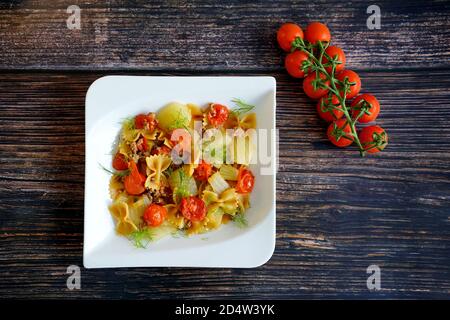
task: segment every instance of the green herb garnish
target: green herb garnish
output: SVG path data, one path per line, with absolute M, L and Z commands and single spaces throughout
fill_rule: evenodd
M 145 249 L 152 240 L 153 242 L 153 238 L 154 236 L 152 230 L 151 230 L 147 228 L 143 228 L 145 229 L 138 230 L 131 233 L 129 237 L 130 239 L 133 243 L 136 248 L 143 248 Z
M 246 103 L 240 99 L 236 98 L 235 98 L 231 101 L 235 103 L 236 107 L 237 108 L 232 109 L 232 113 L 236 116 L 238 117 L 245 113 L 249 112 L 255 108 L 255 106 Z
M 108 173 L 112 175 L 115 175 L 120 177 L 127 176 L 130 174 L 130 170 L 129 169 L 121 171 L 111 170 L 107 169 L 107 168 L 100 164 L 99 163 L 100 168 L 107 172 Z
M 134 130 L 135 128 L 135 117 L 129 116 L 131 117 L 124 118 L 122 122 L 122 127 L 127 130 Z
M 244 214 L 240 212 L 237 213 L 237 214 L 233 216 L 232 220 L 238 228 L 244 228 L 248 227 L 248 222 Z

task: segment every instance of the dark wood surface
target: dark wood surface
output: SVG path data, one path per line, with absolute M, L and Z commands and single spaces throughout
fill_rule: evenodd
M 450 50 L 449 45 L 450 7 L 447 1 L 377 1 L 382 11 L 382 29 L 370 31 L 365 25 L 367 3 L 362 1 L 344 4 L 339 1 L 293 2 L 211 2 L 166 1 L 153 4 L 112 2 L 102 5 L 79 2 L 82 12 L 82 31 L 72 31 L 65 28 L 67 2 L 18 1 L 0 5 L 0 197 L 0 298 L 415 298 L 450 298 Z M 122 269 L 82 270 L 82 289 L 71 291 L 66 288 L 66 268 L 73 263 L 82 267 L 84 166 L 84 102 L 86 90 L 95 79 L 103 75 L 120 74 L 146 75 L 274 75 L 277 80 L 277 126 L 280 131 L 279 160 L 280 166 L 277 178 L 277 240 L 275 254 L 265 266 L 255 269 L 131 268 Z M 304 24 L 313 19 L 328 23 L 336 40 L 346 51 L 349 65 L 361 74 L 364 91 L 374 93 L 381 102 L 382 112 L 378 122 L 389 131 L 390 143 L 384 153 L 360 159 L 355 149 L 337 150 L 327 142 L 323 123 L 316 116 L 314 106 L 299 89 L 299 81 L 288 77 L 282 69 L 282 54 L 275 46 L 274 33 L 278 25 L 288 19 Z M 381 290 L 373 293 L 366 288 L 366 269 L 371 263 L 381 266 Z

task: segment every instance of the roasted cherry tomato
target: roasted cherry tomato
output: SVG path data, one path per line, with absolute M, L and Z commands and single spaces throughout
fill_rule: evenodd
M 387 146 L 388 142 L 388 138 L 387 134 L 385 130 L 379 126 L 374 125 L 363 128 L 359 133 L 358 136 L 361 144 L 366 152 L 371 153 L 376 153 L 383 150 Z
M 342 109 L 342 107 L 340 106 L 338 98 L 334 95 L 332 95 L 331 100 L 331 101 L 329 96 L 322 97 L 318 102 L 317 105 L 317 111 L 320 117 L 324 120 L 328 122 L 331 122 L 336 120 L 342 118 L 342 117 L 344 113 L 341 111 L 337 109 L 333 109 L 327 110 L 330 108 L 327 106 L 330 102 L 335 106 L 340 109 Z
M 212 173 L 212 165 L 202 160 L 195 169 L 193 175 L 196 180 L 204 181 L 208 181 L 207 180 Z
M 307 27 L 305 31 L 305 39 L 312 44 L 316 44 L 318 42 L 316 41 L 326 42 L 330 42 L 331 37 L 330 32 L 327 26 L 321 23 L 317 22 L 311 22 Z
M 343 50 L 340 48 L 336 46 L 329 46 L 325 51 L 325 52 L 330 58 L 335 59 L 341 63 L 336 65 L 335 70 L 336 73 L 341 71 L 345 69 L 346 58 Z M 325 64 L 329 62 L 328 58 L 324 55 L 322 59 L 322 63 Z M 331 66 L 324 67 L 328 73 L 331 74 L 332 70 Z
M 239 170 L 237 180 L 236 188 L 236 192 L 241 193 L 248 193 L 252 191 L 254 186 L 254 181 L 255 179 L 251 171 L 242 167 Z
M 138 195 L 142 194 L 145 190 L 145 188 L 144 184 L 146 179 L 145 175 L 141 174 L 138 169 L 136 164 L 133 160 L 129 162 L 130 174 L 124 178 L 124 185 L 125 189 L 129 194 L 134 195 Z
M 135 117 L 135 128 L 138 129 L 146 129 L 152 131 L 153 131 L 157 124 L 157 121 L 154 114 L 152 113 L 151 113 L 147 115 L 143 114 L 140 114 Z
M 373 95 L 367 94 L 361 94 L 354 99 L 351 104 L 352 116 L 355 119 L 362 111 L 362 116 L 359 117 L 358 121 L 362 123 L 366 123 L 374 121 L 377 117 L 380 111 L 380 105 L 377 99 Z
M 167 215 L 167 209 L 163 206 L 155 204 L 150 204 L 147 208 L 144 213 L 143 218 L 147 225 L 150 226 L 156 227 L 162 224 L 162 223 L 165 219 Z
M 187 219 L 193 221 L 200 221 L 204 219 L 206 215 L 206 207 L 205 202 L 201 199 L 197 197 L 193 196 L 189 196 L 191 197 L 183 198 L 181 201 L 180 206 L 180 210 L 183 216 Z
M 229 109 L 225 106 L 220 104 L 211 104 L 210 108 L 207 115 L 208 120 L 212 125 L 216 127 L 219 126 L 225 122 L 228 118 L 229 113 Z
M 361 82 L 360 78 L 356 72 L 349 70 L 344 70 L 336 75 L 336 79 L 343 81 L 347 78 L 349 83 L 353 83 L 355 84 L 351 85 L 349 90 L 346 94 L 346 99 L 351 99 L 356 96 L 360 92 L 361 88 Z M 344 96 L 344 92 L 341 92 L 341 95 Z
M 313 99 L 318 99 L 327 94 L 329 90 L 324 88 L 320 88 L 314 89 L 313 83 L 316 79 L 316 73 L 314 72 L 310 74 L 303 80 L 303 89 L 306 95 Z M 329 82 L 324 74 L 320 73 L 320 78 L 324 81 L 322 81 L 325 85 L 329 86 Z
M 346 119 L 338 119 L 329 125 L 327 132 L 327 135 L 330 141 L 335 145 L 339 147 L 344 147 L 348 146 L 352 144 L 354 139 L 351 133 L 351 128 Z
M 292 47 L 292 42 L 298 37 L 302 39 L 304 38 L 303 31 L 297 24 L 291 23 L 284 23 L 280 28 L 277 33 L 277 39 L 278 43 L 283 50 L 287 52 L 290 52 Z
M 118 152 L 115 156 L 114 156 L 112 165 L 115 170 L 127 170 L 128 168 L 128 163 L 126 160 L 126 156 Z
M 285 59 L 285 67 L 288 73 L 293 77 L 298 78 L 302 78 L 306 75 L 304 71 L 302 69 L 303 62 L 308 60 L 308 55 L 304 52 L 298 50 L 288 54 Z

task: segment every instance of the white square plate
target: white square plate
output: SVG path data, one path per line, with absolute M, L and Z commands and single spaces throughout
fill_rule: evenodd
M 145 249 L 138 249 L 127 239 L 116 234 L 113 219 L 107 208 L 110 203 L 108 188 L 110 176 L 100 166 L 110 167 L 112 146 L 120 130 L 120 122 L 125 118 L 140 113 L 155 112 L 168 103 L 174 101 L 195 103 L 202 106 L 207 103 L 214 102 L 232 106 L 231 100 L 236 97 L 256 106 L 255 111 L 257 115 L 258 127 L 270 130 L 275 129 L 276 83 L 274 77 L 161 77 L 139 76 L 106 76 L 95 81 L 89 88 L 86 98 L 86 130 L 84 248 L 83 256 L 85 268 L 174 266 L 181 267 L 234 267 L 247 268 L 260 266 L 269 260 L 275 248 L 275 164 L 276 158 L 275 135 L 269 137 L 269 153 L 272 163 L 268 174 L 261 174 L 261 164 L 251 165 L 255 176 L 255 186 L 251 196 L 251 206 L 246 213 L 249 225 L 246 229 L 240 229 L 230 223 L 212 232 L 186 238 L 177 238 L 167 237 L 151 244 Z

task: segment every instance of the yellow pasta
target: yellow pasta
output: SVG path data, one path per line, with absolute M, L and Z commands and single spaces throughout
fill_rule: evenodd
M 154 155 L 149 157 L 146 157 L 147 171 L 148 176 L 145 182 L 145 187 L 154 190 L 158 190 L 161 186 L 162 172 L 168 169 L 171 163 L 171 159 L 167 156 L 163 155 Z

